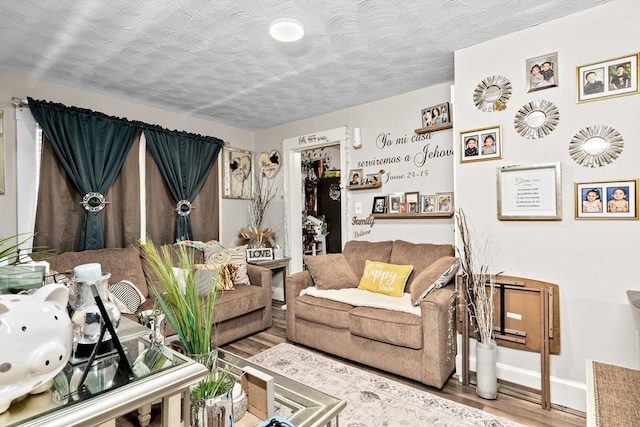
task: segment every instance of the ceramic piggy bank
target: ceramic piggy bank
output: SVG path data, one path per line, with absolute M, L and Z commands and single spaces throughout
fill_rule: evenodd
M 52 379 L 64 368 L 71 354 L 73 338 L 71 321 L 66 309 L 69 295 L 68 289 L 63 284 L 52 284 L 40 288 L 32 295 L 0 295 L 0 413 L 5 412 L 9 407 L 12 401 L 24 395 L 44 392 L 50 387 Z

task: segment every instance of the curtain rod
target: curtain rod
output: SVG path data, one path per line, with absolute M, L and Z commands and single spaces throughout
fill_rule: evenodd
M 28 100 L 25 98 L 12 97 L 11 99 L 12 103 L 16 108 L 23 107 L 28 105 Z

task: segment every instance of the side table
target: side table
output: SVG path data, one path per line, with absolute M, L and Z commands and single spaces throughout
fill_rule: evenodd
M 284 300 L 286 304 L 286 290 L 285 281 L 288 274 L 288 268 L 291 257 L 285 257 L 284 258 L 262 261 L 249 262 L 250 264 L 262 267 L 269 269 L 273 272 L 283 271 L 283 284 Z M 282 310 L 286 310 L 286 305 L 282 305 Z

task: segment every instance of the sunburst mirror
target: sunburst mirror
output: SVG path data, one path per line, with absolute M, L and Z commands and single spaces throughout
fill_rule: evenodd
M 505 109 L 506 105 L 510 98 L 512 93 L 512 86 L 510 81 L 506 77 L 495 75 L 486 78 L 479 83 L 473 93 L 473 100 L 476 107 L 482 111 L 487 112 L 500 111 Z
M 569 153 L 572 159 L 578 164 L 583 166 L 592 168 L 605 166 L 611 163 L 618 158 L 623 149 L 623 139 L 621 134 L 615 129 L 609 126 L 601 125 L 595 125 L 584 128 L 574 135 L 569 144 Z
M 515 115 L 514 122 L 515 130 L 522 136 L 529 139 L 538 139 L 543 138 L 551 133 L 558 125 L 560 116 L 558 108 L 552 102 L 544 100 L 536 100 L 528 103 L 522 106 Z

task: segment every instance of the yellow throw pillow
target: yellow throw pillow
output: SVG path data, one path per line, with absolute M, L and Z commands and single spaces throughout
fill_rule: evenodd
M 366 260 L 364 271 L 359 283 L 358 289 L 371 291 L 397 297 L 402 297 L 407 280 L 413 269 L 413 265 L 397 265 L 374 261 Z

